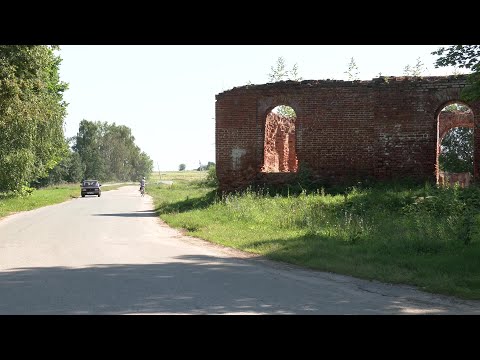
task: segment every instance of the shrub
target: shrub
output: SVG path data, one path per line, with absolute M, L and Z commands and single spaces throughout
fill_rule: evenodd
M 216 174 L 216 167 L 213 165 L 208 168 L 208 173 L 206 179 L 206 184 L 210 186 L 217 186 L 218 184 L 218 180 Z

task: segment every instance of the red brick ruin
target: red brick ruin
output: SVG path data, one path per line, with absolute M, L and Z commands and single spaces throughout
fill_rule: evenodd
M 444 77 L 383 77 L 365 81 L 309 80 L 299 82 L 291 81 L 237 87 L 216 95 L 216 169 L 220 189 L 226 191 L 242 189 L 255 184 L 284 184 L 293 181 L 302 167 L 308 169 L 314 180 L 337 184 L 371 178 L 386 180 L 406 177 L 422 181 L 440 181 L 441 174 L 437 171 L 437 158 L 441 140 L 448 130 L 454 127 L 463 126 L 474 128 L 474 167 L 473 182 L 479 179 L 480 144 L 480 131 L 476 131 L 479 122 L 480 102 L 468 103 L 460 101 L 460 92 L 466 85 L 466 76 L 460 75 Z M 458 115 L 456 119 L 450 119 L 451 115 L 439 115 L 444 107 L 453 103 L 466 104 L 471 110 L 468 120 Z M 286 119 L 270 111 L 280 105 L 290 106 L 296 113 L 295 119 Z
M 262 172 L 297 172 L 297 163 L 298 163 L 295 152 L 295 117 L 287 117 L 271 112 L 266 116 L 265 135 L 264 158 L 264 164 L 262 168 Z
M 442 186 L 453 186 L 456 182 L 462 187 L 468 187 L 471 182 L 471 175 L 469 172 L 463 173 L 449 173 L 438 170 L 438 157 L 440 156 L 441 148 L 441 143 L 446 134 L 451 130 L 457 127 L 464 127 L 472 129 L 474 128 L 474 117 L 472 111 L 462 112 L 457 111 L 449 112 L 442 111 L 438 117 L 437 155 L 437 183 Z

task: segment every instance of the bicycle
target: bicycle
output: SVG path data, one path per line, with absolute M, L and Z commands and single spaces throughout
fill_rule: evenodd
M 145 194 L 145 188 L 143 185 L 140 189 L 141 196 L 143 197 Z

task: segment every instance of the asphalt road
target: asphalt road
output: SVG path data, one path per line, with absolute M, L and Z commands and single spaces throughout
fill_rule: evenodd
M 117 190 L 103 192 L 101 197 L 90 197 L 74 199 L 61 204 L 13 215 L 0 220 L 0 314 L 480 314 L 480 302 L 462 300 L 419 292 L 411 287 L 377 283 L 326 273 L 299 269 L 295 267 L 247 256 L 240 252 L 219 247 L 198 239 L 186 237 L 162 223 L 155 215 L 150 196 L 140 197 L 137 186 L 127 186 Z

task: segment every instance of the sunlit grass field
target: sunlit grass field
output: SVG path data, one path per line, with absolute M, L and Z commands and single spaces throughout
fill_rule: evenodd
M 172 185 L 150 183 L 146 190 L 153 198 L 160 217 L 173 227 L 184 229 L 187 234 L 276 260 L 295 264 L 309 268 L 386 282 L 415 285 L 426 291 L 451 295 L 471 299 L 480 299 L 480 189 L 476 187 L 465 189 L 456 188 L 438 189 L 427 184 L 423 186 L 382 185 L 369 188 L 348 188 L 342 193 L 331 193 L 323 189 L 286 196 L 274 195 L 263 190 L 257 191 L 252 190 L 220 197 L 214 188 L 203 183 L 207 172 L 162 172 L 160 180 L 174 180 Z
M 158 171 L 152 173 L 148 180 L 149 184 L 154 184 L 158 182 L 163 180 L 168 181 L 173 181 L 176 183 L 186 183 L 194 181 L 199 181 L 205 179 L 207 172 L 205 171 L 176 171 L 158 172 Z

